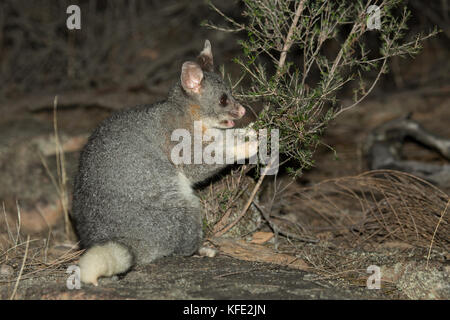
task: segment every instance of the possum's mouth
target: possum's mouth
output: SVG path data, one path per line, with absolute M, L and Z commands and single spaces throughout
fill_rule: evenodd
M 220 124 L 227 128 L 231 128 L 235 126 L 235 122 L 232 120 L 224 120 L 220 122 Z

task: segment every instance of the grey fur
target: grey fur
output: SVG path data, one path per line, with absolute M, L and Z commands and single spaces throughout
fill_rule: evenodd
M 225 165 L 193 165 L 175 166 L 170 160 L 170 149 L 177 142 L 171 142 L 170 137 L 173 130 L 183 127 L 193 133 L 193 120 L 215 119 L 219 128 L 221 121 L 237 119 L 236 112 L 241 107 L 232 96 L 230 90 L 216 73 L 204 72 L 201 84 L 201 92 L 197 94 L 184 90 L 181 79 L 170 91 L 167 100 L 153 105 L 138 106 L 115 114 L 101 123 L 92 134 L 80 156 L 79 171 L 75 179 L 74 188 L 72 217 L 82 246 L 88 248 L 96 244 L 114 241 L 128 247 L 134 256 L 136 263 L 142 264 L 151 262 L 157 258 L 170 255 L 192 255 L 199 247 L 202 240 L 202 221 L 200 204 L 196 198 L 190 198 L 180 191 L 180 173 L 184 174 L 192 185 L 205 180 L 218 172 Z M 220 105 L 220 99 L 224 92 L 228 97 L 227 106 Z

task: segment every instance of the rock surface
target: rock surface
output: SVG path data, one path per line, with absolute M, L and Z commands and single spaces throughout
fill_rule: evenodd
M 371 290 L 361 287 L 345 288 L 341 287 L 335 282 L 309 280 L 306 272 L 276 265 L 243 261 L 221 255 L 215 258 L 197 257 L 173 257 L 162 259 L 148 266 L 138 268 L 119 278 L 109 278 L 101 279 L 98 287 L 83 284 L 81 288 L 69 290 L 66 286 L 66 280 L 69 275 L 47 276 L 45 280 L 41 278 L 29 279 L 20 282 L 16 298 L 23 299 L 168 299 L 307 299 L 384 299 L 391 298 L 382 290 Z M 7 287 L 3 286 L 0 290 L 2 299 L 8 298 Z

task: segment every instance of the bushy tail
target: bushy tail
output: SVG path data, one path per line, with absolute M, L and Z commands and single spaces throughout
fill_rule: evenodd
M 90 283 L 96 286 L 98 285 L 98 278 L 104 276 L 110 277 L 110 276 L 126 272 L 133 264 L 133 256 L 128 248 L 116 242 L 109 242 L 100 245 L 96 245 L 88 249 L 80 259 L 79 264 L 81 274 L 81 281 L 85 283 Z

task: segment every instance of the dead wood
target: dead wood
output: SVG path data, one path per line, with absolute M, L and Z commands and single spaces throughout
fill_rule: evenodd
M 445 158 L 450 160 L 450 139 L 446 139 L 438 136 L 426 130 L 417 122 L 410 119 L 411 114 L 404 117 L 390 121 L 376 128 L 371 132 L 366 140 L 365 147 L 365 151 L 369 164 L 369 168 L 373 170 L 384 169 L 388 169 L 402 171 L 410 173 L 440 186 L 450 186 L 450 164 L 435 164 L 403 159 L 402 149 L 407 138 L 411 139 L 422 146 L 435 150 Z

